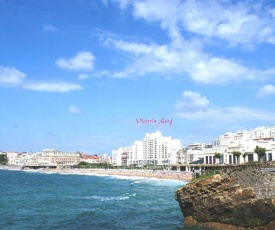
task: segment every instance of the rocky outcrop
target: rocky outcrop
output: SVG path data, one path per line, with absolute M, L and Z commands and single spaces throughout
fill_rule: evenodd
M 264 226 L 275 220 L 275 195 L 269 192 L 267 196 L 259 193 L 260 190 L 254 186 L 252 182 L 249 182 L 249 179 L 245 179 L 245 176 L 250 179 L 250 172 L 239 172 L 230 176 L 228 175 L 218 175 L 199 181 L 189 183 L 176 191 L 176 199 L 179 203 L 182 212 L 185 218 L 185 224 L 206 223 L 213 222 L 249 228 L 255 228 L 260 226 Z M 251 185 L 248 188 L 247 185 Z

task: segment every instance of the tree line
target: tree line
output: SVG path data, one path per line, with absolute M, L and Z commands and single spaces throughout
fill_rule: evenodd
M 2 165 L 6 165 L 8 161 L 8 159 L 6 155 L 0 155 L 0 164 Z

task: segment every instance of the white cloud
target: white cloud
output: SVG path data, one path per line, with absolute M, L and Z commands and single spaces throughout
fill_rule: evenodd
M 81 70 L 92 71 L 94 68 L 94 62 L 95 58 L 92 53 L 86 51 L 82 51 L 75 54 L 77 55 L 68 59 L 63 58 L 59 58 L 56 62 L 57 66 L 61 68 L 61 69 L 74 70 Z
M 231 81 L 256 80 L 264 80 L 275 75 L 275 68 L 263 70 L 252 69 L 244 65 L 233 59 L 227 59 L 207 54 L 203 52 L 201 43 L 196 40 L 185 41 L 176 31 L 173 31 L 171 35 L 171 43 L 166 45 L 159 45 L 154 43 L 148 44 L 128 42 L 121 40 L 116 40 L 112 38 L 107 38 L 104 43 L 105 45 L 121 51 L 126 54 L 128 63 L 124 70 L 112 72 L 111 76 L 118 78 L 142 76 L 148 73 L 179 74 L 191 77 L 196 82 L 208 84 L 223 84 Z
M 56 33 L 60 31 L 55 27 L 51 25 L 45 25 L 42 27 L 43 31 L 47 32 Z
M 166 31 L 171 40 L 170 44 L 163 45 L 154 43 L 147 44 L 114 39 L 114 37 L 106 35 L 103 43 L 108 47 L 114 48 L 124 53 L 128 64 L 121 70 L 116 70 L 109 74 L 113 77 L 119 78 L 143 76 L 149 73 L 153 73 L 176 74 L 184 76 L 188 76 L 197 82 L 208 84 L 224 84 L 233 81 L 238 82 L 246 80 L 265 80 L 275 75 L 275 68 L 261 70 L 256 68 L 247 66 L 239 60 L 218 57 L 204 52 L 203 39 L 197 40 L 202 36 L 221 39 L 231 45 L 236 45 L 240 44 L 249 47 L 265 42 L 270 42 L 275 41 L 275 28 L 268 19 L 275 18 L 275 10 L 265 8 L 260 4 L 256 4 L 238 3 L 234 4 L 227 1 L 214 1 L 212 0 L 208 2 L 192 0 L 181 1 L 177 0 L 165 1 L 167 0 L 159 0 L 157 5 L 153 0 L 121 1 L 117 0 L 112 2 L 114 2 L 124 9 L 128 7 L 132 12 L 134 17 L 138 19 L 142 19 L 148 22 L 159 22 L 163 30 Z M 189 36 L 188 41 L 181 36 L 183 29 L 192 32 Z
M 80 109 L 72 105 L 72 106 L 69 107 L 69 112 L 74 114 L 78 114 L 82 112 Z
M 231 44 L 235 45 L 239 44 L 248 46 L 258 44 L 265 42 L 274 44 L 275 40 L 274 17 L 275 19 L 274 9 L 266 7 L 258 3 L 251 4 L 249 1 L 234 3 L 222 0 L 218 1 L 213 0 L 207 1 L 185 0 L 187 1 L 171 0 L 172 1 L 159 0 L 157 5 L 154 0 L 144 0 L 142 1 L 131 1 L 124 7 L 131 5 L 133 9 L 133 14 L 136 18 L 140 18 L 150 22 L 155 21 L 160 22 L 162 27 L 168 30 L 174 29 L 176 27 L 182 28 L 191 32 L 195 35 L 199 35 L 221 39 Z
M 143 1 L 134 1 L 132 2 L 133 10 L 133 15 L 137 18 L 141 18 L 147 21 L 161 21 L 163 27 L 167 27 L 168 24 L 173 25 L 176 21 L 176 17 L 178 12 L 178 8 L 180 5 L 181 0 L 169 0 L 171 1 L 163 0 L 158 0 L 158 4 L 156 4 L 154 0 L 147 0 Z
M 85 74 L 83 73 L 78 75 L 78 79 L 82 80 L 83 79 L 87 79 L 91 76 L 89 74 Z
M 118 4 L 121 9 L 125 9 L 128 5 L 129 6 L 132 1 L 130 0 L 113 0 L 111 1 L 117 4 Z
M 104 71 L 100 71 L 92 73 L 86 74 L 88 73 L 83 73 L 78 75 L 78 79 L 81 80 L 91 78 L 98 78 L 106 76 L 108 77 L 112 76 L 112 73 L 110 71 L 106 71 L 102 70 Z
M 175 115 L 178 117 L 191 120 L 197 120 L 216 123 L 219 122 L 234 122 L 234 123 L 242 121 L 256 121 L 275 122 L 274 113 L 272 113 L 265 111 L 243 107 L 237 107 L 213 107 L 206 109 L 208 110 L 202 111 L 202 110 L 194 112 L 177 112 Z
M 48 92 L 59 92 L 63 93 L 75 90 L 81 90 L 83 89 L 82 86 L 81 86 L 77 84 L 72 84 L 64 82 L 50 83 L 42 82 L 34 82 L 30 83 L 27 83 L 23 85 L 24 88 L 30 90 Z
M 262 111 L 255 109 L 237 106 L 229 107 L 219 107 L 213 105 L 209 106 L 209 102 L 207 98 L 202 96 L 197 92 L 184 91 L 182 97 L 182 99 L 175 104 L 175 110 L 176 108 L 175 116 L 185 119 L 217 123 L 218 122 L 225 122 L 230 123 L 234 122 L 234 123 L 242 121 L 262 121 L 275 122 L 274 114 L 266 111 Z
M 264 97 L 266 96 L 275 94 L 275 86 L 268 84 L 260 88 L 259 92 L 257 93 L 257 97 Z
M 80 90 L 84 89 L 80 85 L 63 82 L 47 83 L 49 82 L 27 82 L 26 79 L 26 75 L 15 68 L 13 67 L 8 67 L 0 66 L 0 85 L 7 86 L 14 86 L 21 87 L 28 90 L 40 91 L 49 92 L 62 92 L 60 93 L 68 92 L 74 90 Z
M 0 85 L 5 85 L 12 86 L 19 85 L 23 82 L 26 77 L 26 75 L 15 68 L 14 67 L 10 67 L 0 66 Z
M 197 61 L 192 63 L 187 70 L 188 73 L 195 81 L 205 83 L 215 83 L 220 84 L 229 81 L 240 81 L 248 78 L 250 74 L 251 70 L 248 68 L 238 63 L 233 60 L 229 60 L 222 58 L 212 57 L 204 55 L 201 55 Z
M 192 112 L 198 111 L 202 111 L 206 109 L 209 103 L 209 102 L 206 97 L 201 96 L 200 93 L 191 91 L 185 91 L 182 93 L 182 97 L 181 100 L 177 101 L 175 108 L 178 110 L 182 110 Z

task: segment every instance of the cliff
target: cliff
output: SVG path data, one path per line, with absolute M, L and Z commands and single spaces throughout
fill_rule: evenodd
M 177 190 L 175 197 L 178 202 L 185 219 L 185 224 L 196 223 L 218 223 L 248 228 L 256 228 L 260 226 L 266 226 L 266 229 L 275 229 L 275 227 L 269 227 L 275 219 L 275 176 L 271 173 L 265 173 L 255 170 L 246 170 L 242 172 L 236 172 L 231 175 L 218 175 L 199 181 L 190 183 Z

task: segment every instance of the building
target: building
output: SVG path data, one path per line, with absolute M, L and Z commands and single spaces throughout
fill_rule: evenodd
M 8 151 L 7 153 L 8 163 L 6 163 L 10 166 L 20 166 L 21 164 L 20 160 L 21 158 L 19 153 L 14 151 Z
M 121 147 L 116 150 L 112 150 L 112 164 L 115 166 L 122 166 L 124 164 L 125 166 L 125 160 L 127 165 L 128 159 L 125 159 L 125 153 L 128 153 L 129 151 L 129 147 Z M 123 155 L 123 160 L 122 158 Z
M 198 161 L 204 158 L 205 151 L 206 147 L 206 144 L 204 143 L 193 143 L 195 144 L 190 144 L 187 146 L 186 157 L 186 164 L 189 164 L 193 162 Z
M 187 148 L 182 148 L 178 150 L 176 156 L 177 154 L 177 158 L 176 163 L 179 164 L 187 164 Z
M 100 159 L 100 163 L 107 164 L 111 164 L 111 157 L 106 154 L 103 154 Z
M 141 141 L 135 141 L 133 145 L 129 148 L 128 163 L 128 165 L 144 165 L 143 149 L 143 142 Z
M 64 152 L 53 149 L 45 149 L 40 152 L 26 152 L 20 153 L 11 151 L 7 152 L 8 164 L 8 165 L 15 166 L 33 165 L 42 166 L 52 165 L 61 166 L 71 166 L 80 162 L 80 158 L 81 154 L 78 152 L 71 153 L 69 152 Z
M 97 155 L 93 155 L 81 154 L 81 161 L 83 161 L 87 163 L 93 164 L 100 163 L 100 161 L 101 157 Z
M 119 165 L 117 166 L 126 165 L 137 165 L 141 166 L 146 165 L 164 165 L 173 164 L 177 163 L 178 152 L 182 147 L 180 140 L 175 139 L 171 139 L 171 137 L 163 137 L 160 131 L 153 133 L 146 133 L 146 134 L 142 141 L 135 141 L 133 145 L 129 147 L 120 148 L 112 151 L 113 165 Z
M 258 157 L 254 150 L 257 146 L 262 147 L 266 149 L 266 155 L 264 158 L 265 161 L 270 161 L 275 160 L 275 126 L 270 127 L 259 127 L 254 129 L 250 131 L 239 131 L 235 133 L 229 132 L 219 136 L 220 137 L 212 142 L 212 148 L 203 148 L 204 156 L 204 164 L 233 164 L 249 162 L 258 161 Z M 233 155 L 234 151 L 242 152 L 239 160 Z M 219 159 L 214 157 L 217 152 L 222 156 Z M 243 156 L 248 155 L 245 157 Z
M 39 165 L 67 165 L 65 166 L 71 165 L 71 166 L 79 163 L 81 158 L 81 153 L 79 152 L 72 152 L 74 153 L 69 152 L 65 152 L 54 149 L 45 149 L 41 152 L 37 154 L 36 155 L 36 160 Z

